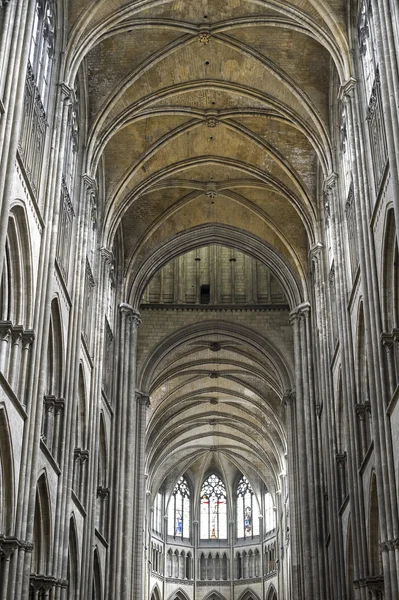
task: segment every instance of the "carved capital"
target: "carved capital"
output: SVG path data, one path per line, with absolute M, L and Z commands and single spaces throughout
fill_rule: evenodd
M 110 490 L 108 487 L 98 486 L 97 491 L 97 497 L 101 498 L 103 500 L 109 496 L 110 494 Z
M 82 448 L 75 448 L 74 452 L 74 456 L 75 460 L 80 460 L 78 461 L 82 464 L 88 460 L 89 456 L 89 450 L 85 449 L 85 450 L 80 449 Z
M 291 389 L 293 390 L 286 391 L 286 392 L 283 397 L 283 403 L 285 407 L 290 406 L 291 406 L 295 403 L 296 399 L 296 394 L 295 389 Z
M 306 318 L 309 316 L 310 312 L 310 303 L 308 302 L 304 302 L 296 307 L 296 308 L 292 310 L 289 316 L 289 321 L 291 325 L 295 324 L 302 318 Z
M 133 325 L 137 327 L 141 324 L 141 320 L 139 311 L 134 308 L 130 305 L 126 303 L 121 303 L 119 307 L 119 308 L 121 315 L 125 315 L 127 319 L 131 319 Z
M 55 405 L 57 400 L 55 396 L 51 395 L 46 395 L 48 396 L 44 396 L 44 408 L 46 411 L 47 412 L 53 412 Z
M 30 576 L 30 582 L 31 586 L 35 591 L 42 592 L 47 592 L 53 588 L 57 582 L 56 578 L 44 575 L 34 574 Z
M 35 334 L 34 334 L 33 330 L 24 330 L 22 334 L 22 347 L 24 350 L 29 348 L 33 342 L 35 338 Z
M 373 592 L 383 593 L 384 591 L 384 580 L 383 576 L 374 576 L 370 577 L 366 577 L 366 585 L 369 590 Z
M 67 105 L 71 105 L 74 101 L 74 90 L 69 85 L 64 82 L 60 82 L 59 85 L 61 91 L 62 101 Z
M 149 395 L 142 392 L 138 390 L 136 390 L 136 399 L 137 403 L 143 406 L 148 407 L 150 406 L 150 399 Z
M 324 192 L 328 199 L 332 199 L 332 197 L 336 194 L 337 190 L 337 184 L 338 176 L 336 173 L 332 173 L 325 179 L 324 186 Z
M 21 326 L 14 326 L 11 333 L 12 345 L 17 344 L 21 341 L 23 333 L 23 327 Z
M 6 560 L 8 560 L 16 549 L 21 545 L 18 539 L 14 537 L 4 536 L 0 536 L 0 555 Z
M 114 263 L 114 257 L 112 252 L 105 247 L 101 247 L 100 252 L 101 258 L 105 265 L 109 267 L 113 265 Z
M 339 99 L 342 101 L 349 101 L 354 95 L 354 91 L 357 84 L 357 80 L 355 78 L 351 77 L 348 80 L 342 84 L 339 93 Z
M 65 406 L 65 400 L 62 398 L 57 398 L 55 401 L 54 405 L 55 407 L 55 414 L 58 415 L 64 410 Z
M 12 331 L 12 322 L 10 321 L 1 321 L 0 324 L 0 341 L 4 341 L 8 342 L 9 339 Z
M 319 261 L 322 256 L 322 254 L 324 247 L 322 243 L 321 242 L 317 242 L 309 251 L 309 257 L 311 261 L 315 262 Z
M 394 341 L 394 337 L 392 333 L 383 332 L 380 336 L 381 341 L 384 348 L 387 354 L 389 354 L 392 352 L 393 348 Z

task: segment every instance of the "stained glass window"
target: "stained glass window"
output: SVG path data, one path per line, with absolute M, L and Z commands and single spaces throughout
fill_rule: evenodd
M 162 494 L 158 492 L 155 498 L 153 508 L 153 530 L 159 534 L 162 534 L 162 507 L 163 499 Z
M 168 534 L 176 538 L 189 538 L 190 534 L 190 492 L 188 484 L 185 478 L 181 477 L 178 481 L 175 487 L 169 503 L 168 518 Z
M 47 104 L 47 100 L 52 61 L 55 53 L 55 8 L 53 0 L 37 0 L 33 27 L 29 58 L 29 65 L 34 77 L 41 101 L 45 108 Z
M 211 474 L 204 482 L 201 490 L 200 513 L 200 535 L 201 539 L 227 539 L 227 497 L 225 485 L 221 479 L 215 474 Z
M 272 495 L 268 492 L 265 496 L 265 532 L 268 533 L 276 528 L 276 523 L 275 512 L 273 502 Z
M 245 538 L 252 537 L 255 535 L 259 535 L 259 508 L 251 486 L 245 476 L 242 476 L 237 488 L 237 538 Z

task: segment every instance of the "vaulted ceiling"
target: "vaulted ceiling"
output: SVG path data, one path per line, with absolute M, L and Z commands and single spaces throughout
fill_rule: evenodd
M 348 3 L 344 0 L 134 0 L 71 0 L 67 73 L 72 82 L 85 56 L 88 79 L 88 145 L 87 172 L 95 174 L 100 165 L 103 173 L 105 205 L 104 239 L 111 241 L 117 229 L 121 227 L 128 290 L 137 274 L 158 257 L 158 267 L 177 254 L 205 243 L 227 243 L 225 239 L 211 239 L 219 230 L 230 235 L 230 244 L 257 256 L 257 247 L 267 247 L 264 258 L 290 298 L 283 271 L 298 285 L 300 299 L 307 300 L 308 249 L 320 239 L 321 181 L 333 171 L 333 147 L 331 136 L 329 97 L 332 76 L 342 84 L 350 75 L 347 35 Z M 206 350 L 198 349 L 193 357 L 184 345 L 174 352 L 156 373 L 152 388 L 155 408 L 163 397 L 163 435 L 174 436 L 184 426 L 176 424 L 186 385 L 194 379 L 200 381 L 198 393 L 186 400 L 186 422 L 199 418 L 191 403 L 209 406 L 203 417 L 207 434 L 220 423 L 219 413 L 224 405 L 234 412 L 238 438 L 254 426 L 260 413 L 259 440 L 264 420 L 269 419 L 281 452 L 281 424 L 273 421 L 273 403 L 285 391 L 269 385 L 274 376 L 267 361 L 249 346 L 244 353 L 234 342 L 221 350 L 218 365 L 230 373 L 217 393 L 218 403 L 209 402 L 215 393 L 210 381 L 200 382 L 213 369 L 214 357 Z M 259 456 L 276 456 L 272 434 L 261 449 L 248 447 L 246 462 L 250 464 L 259 449 Z M 159 424 L 155 415 L 149 435 L 156 445 Z M 223 423 L 219 426 L 219 438 L 227 437 Z M 251 390 L 251 406 L 241 390 Z M 206 236 L 196 241 L 197 232 L 208 232 Z M 165 386 L 165 380 L 169 381 L 166 395 L 160 392 Z

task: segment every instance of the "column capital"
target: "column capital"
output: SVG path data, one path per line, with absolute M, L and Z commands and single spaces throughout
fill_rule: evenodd
M 338 97 L 340 101 L 347 101 L 351 99 L 353 97 L 353 93 L 355 88 L 357 84 L 357 80 L 353 77 L 349 77 L 341 86 L 339 92 Z
M 137 327 L 141 324 L 140 312 L 127 303 L 121 303 L 119 306 L 120 313 L 128 318 L 131 318 L 134 325 Z
M 14 344 L 18 343 L 22 338 L 23 332 L 23 327 L 20 325 L 18 326 L 13 327 L 11 334 L 12 342 Z
M 13 553 L 21 544 L 18 539 L 14 537 L 4 536 L 0 536 L 0 556 L 4 557 L 6 560 L 10 558 Z
M 87 191 L 93 191 L 94 194 L 97 190 L 97 184 L 96 179 L 86 173 L 82 175 L 82 177 L 85 187 Z
M 148 407 L 150 406 L 150 399 L 149 395 L 142 392 L 138 390 L 136 390 L 136 401 L 141 405 Z
M 24 330 L 22 334 L 22 341 L 23 347 L 24 349 L 28 349 L 33 342 L 35 338 L 35 335 L 33 330 Z
M 105 265 L 109 266 L 113 266 L 112 265 L 114 261 L 114 257 L 112 251 L 109 250 L 104 246 L 100 248 L 100 252 L 101 258 Z
M 70 87 L 67 83 L 63 82 L 62 81 L 59 85 L 61 91 L 62 101 L 66 103 L 67 104 L 72 104 L 74 101 L 74 95 L 75 93 L 72 87 Z
M 286 391 L 283 397 L 283 403 L 285 407 L 290 406 L 291 406 L 295 403 L 296 399 L 296 393 L 295 389 L 290 390 Z
M 9 336 L 11 335 L 12 329 L 12 322 L 10 321 L 1 321 L 0 324 L 0 341 L 8 341 Z
M 337 188 L 338 174 L 334 172 L 333 172 L 325 178 L 324 185 L 324 193 L 328 196 L 329 196 L 336 193 Z
M 324 248 L 324 246 L 321 242 L 317 242 L 310 248 L 309 253 L 309 257 L 311 261 L 317 261 L 320 257 Z
M 309 315 L 311 306 L 309 302 L 303 302 L 291 311 L 289 316 L 289 320 L 291 324 L 297 322 L 300 318 L 305 317 Z

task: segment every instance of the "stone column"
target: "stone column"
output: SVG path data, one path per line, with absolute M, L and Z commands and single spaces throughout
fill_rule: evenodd
M 294 332 L 296 411 L 295 427 L 296 431 L 296 451 L 298 459 L 298 472 L 302 474 L 299 480 L 297 500 L 299 507 L 300 539 L 301 543 L 301 560 L 300 569 L 302 580 L 302 594 L 297 597 L 305 599 L 316 598 L 320 600 L 325 597 L 325 590 L 321 588 L 319 578 L 320 571 L 323 567 L 322 562 L 322 551 L 316 518 L 318 507 L 317 493 L 319 488 L 318 473 L 318 446 L 316 420 L 316 409 L 313 376 L 313 361 L 311 353 L 312 341 L 310 331 L 310 307 L 309 303 L 303 303 L 291 312 L 290 319 Z
M 292 593 L 292 598 L 300 598 L 301 580 L 300 570 L 301 568 L 300 543 L 298 538 L 300 523 L 300 518 L 299 503 L 297 499 L 299 492 L 298 472 L 296 444 L 295 409 L 295 393 L 293 390 L 288 392 L 284 396 L 283 401 L 286 411 L 287 436 L 288 456 L 288 484 L 290 511 L 289 517 L 291 556 L 290 582 L 287 582 L 289 591 Z
M 142 577 L 137 582 L 138 565 L 136 549 L 141 553 L 141 548 L 136 547 L 138 540 L 142 540 L 142 524 L 137 521 L 138 502 L 144 493 L 144 480 L 141 492 L 136 488 L 140 480 L 140 475 L 137 471 L 141 464 L 140 446 L 137 442 L 137 434 L 140 430 L 141 411 L 137 410 L 135 381 L 136 377 L 136 361 L 137 331 L 140 321 L 139 313 L 128 304 L 121 304 L 119 310 L 119 338 L 118 377 L 115 400 L 115 473 L 113 491 L 113 516 L 114 528 L 112 533 L 113 547 L 111 551 L 110 573 L 113 580 L 113 598 L 141 599 Z M 142 555 L 139 562 L 142 563 Z
M 7 594 L 9 574 L 9 570 L 11 557 L 14 552 L 18 546 L 18 541 L 14 538 L 5 538 L 2 540 L 0 540 L 0 556 L 3 560 L 2 568 L 1 572 L 0 589 L 0 600 L 7 600 Z
M 137 413 L 136 442 L 135 494 L 134 538 L 135 560 L 133 564 L 133 579 L 134 585 L 132 598 L 136 599 L 143 598 L 143 590 L 144 574 L 143 570 L 144 560 L 144 543 L 145 539 L 144 535 L 145 515 L 145 472 L 144 472 L 145 458 L 146 411 L 149 404 L 149 396 L 136 390 Z

